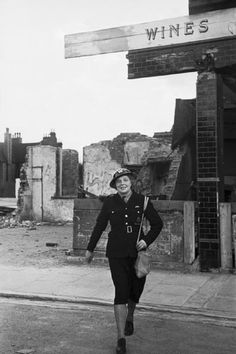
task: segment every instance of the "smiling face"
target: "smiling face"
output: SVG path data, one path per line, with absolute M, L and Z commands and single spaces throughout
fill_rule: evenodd
M 118 177 L 115 182 L 115 185 L 117 190 L 120 195 L 125 196 L 130 193 L 131 189 L 131 180 L 128 175 L 123 175 L 125 176 Z

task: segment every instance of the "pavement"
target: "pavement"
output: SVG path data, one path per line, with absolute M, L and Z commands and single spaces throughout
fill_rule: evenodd
M 138 307 L 141 311 L 155 311 L 162 315 L 177 316 L 181 316 L 188 320 L 210 322 L 219 325 L 234 327 L 236 328 L 236 278 L 235 274 L 208 273 L 188 273 L 160 270 L 155 269 L 148 275 L 145 289 Z M 106 265 L 100 266 L 92 263 L 91 265 L 69 263 L 62 267 L 38 268 L 30 266 L 0 265 L 0 297 L 26 299 L 38 301 L 56 301 L 77 304 L 103 305 L 112 306 L 113 304 L 114 290 L 108 267 Z

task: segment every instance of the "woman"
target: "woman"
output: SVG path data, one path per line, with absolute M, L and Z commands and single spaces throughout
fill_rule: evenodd
M 111 228 L 108 237 L 106 256 L 108 257 L 111 275 L 115 288 L 114 310 L 118 335 L 116 353 L 122 354 L 126 352 L 126 343 L 125 336 L 132 335 L 134 330 L 133 319 L 134 311 L 137 304 L 143 291 L 146 278 L 137 278 L 135 272 L 134 266 L 137 256 L 137 252 L 149 246 L 157 237 L 162 229 L 163 223 L 157 212 L 150 201 L 144 213 L 150 224 L 150 229 L 147 235 L 141 234 L 140 242 L 136 243 L 143 210 L 144 196 L 133 191 L 132 188 L 132 171 L 121 167 L 114 175 L 110 183 L 111 187 L 116 189 L 117 193 L 106 198 L 98 217 L 87 247 L 86 255 L 86 259 L 89 264 L 92 260 L 94 250 L 99 240 L 109 221 Z

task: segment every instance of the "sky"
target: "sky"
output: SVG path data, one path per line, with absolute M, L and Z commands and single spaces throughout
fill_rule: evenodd
M 58 140 L 63 143 L 63 148 L 78 150 L 81 161 L 82 147 L 104 140 L 111 140 L 121 133 L 130 132 L 137 132 L 151 136 L 156 132 L 169 131 L 174 123 L 175 98 L 192 98 L 196 96 L 196 73 L 128 80 L 126 52 L 106 54 L 96 56 L 68 59 L 64 59 L 64 35 L 69 34 L 134 24 L 188 15 L 188 0 L 150 0 L 146 1 L 136 0 L 18 0 L 0 0 L 0 141 L 4 141 L 4 133 L 7 127 L 12 134 L 20 132 L 24 143 L 37 142 L 52 131 L 56 132 Z

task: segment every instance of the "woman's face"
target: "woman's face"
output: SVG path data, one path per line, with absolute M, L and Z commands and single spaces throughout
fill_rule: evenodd
M 127 195 L 131 190 L 131 181 L 129 177 L 130 176 L 125 175 L 116 179 L 115 183 L 116 187 L 117 190 L 119 194 L 123 195 Z

